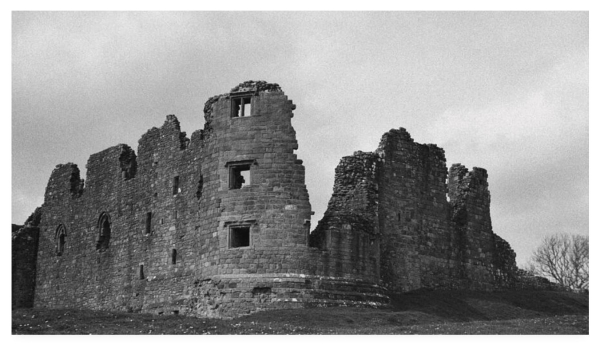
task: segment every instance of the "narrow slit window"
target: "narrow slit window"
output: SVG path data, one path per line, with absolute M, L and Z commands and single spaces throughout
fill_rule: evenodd
M 196 194 L 197 199 L 200 199 L 202 195 L 203 187 L 203 176 L 201 175 L 199 180 L 198 183 Z
M 146 215 L 146 225 L 145 232 L 146 234 L 150 234 L 151 232 L 152 224 L 152 212 L 148 212 Z
M 171 256 L 171 262 L 173 265 L 176 264 L 177 260 L 177 251 L 176 249 L 172 249 Z
M 65 240 L 65 236 L 64 234 L 60 234 L 59 236 L 58 245 L 58 255 L 60 256 L 64 252 Z
M 179 176 L 175 176 L 173 179 L 173 195 L 175 195 L 179 193 L 181 191 L 179 187 Z
M 234 227 L 230 228 L 230 248 L 246 247 L 250 247 L 250 226 L 244 226 L 242 227 Z
M 250 164 L 245 164 L 241 165 L 234 165 L 230 167 L 230 189 L 240 189 L 250 184 L 251 183 Z
M 141 280 L 145 279 L 144 270 L 144 266 L 145 265 L 141 264 L 139 266 L 139 279 Z
M 241 97 L 233 98 L 232 101 L 232 117 L 246 117 L 251 116 L 251 98 L 252 97 L 249 96 L 245 97 Z

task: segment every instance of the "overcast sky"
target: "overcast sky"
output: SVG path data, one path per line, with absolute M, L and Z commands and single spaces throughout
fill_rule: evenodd
M 162 125 L 167 114 L 175 114 L 188 134 L 203 127 L 203 104 L 209 97 L 226 92 L 245 80 L 262 80 L 278 83 L 297 106 L 293 120 L 299 144 L 298 157 L 304 161 L 308 189 L 315 214 L 311 224 L 316 225 L 324 212 L 333 188 L 334 170 L 341 158 L 357 150 L 374 151 L 385 131 L 404 126 L 418 143 L 434 143 L 445 149 L 448 166 L 454 163 L 487 168 L 492 199 L 492 219 L 494 231 L 509 242 L 516 251 L 518 264 L 523 265 L 544 236 L 558 232 L 589 234 L 589 51 L 588 14 L 584 12 L 360 12 L 329 13 L 307 12 L 280 13 L 158 12 L 130 13 L 108 12 L 14 12 L 12 22 L 12 222 L 22 224 L 35 207 L 41 205 L 47 180 L 56 164 L 75 162 L 85 175 L 86 160 L 92 154 L 122 142 L 137 150 L 137 141 L 149 128 Z

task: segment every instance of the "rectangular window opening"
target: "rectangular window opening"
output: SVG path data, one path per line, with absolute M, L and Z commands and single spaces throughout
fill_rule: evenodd
M 146 216 L 146 227 L 145 232 L 146 234 L 150 234 L 151 232 L 151 225 L 152 213 L 150 212 L 148 212 Z
M 254 295 L 263 294 L 271 294 L 272 290 L 272 288 L 270 287 L 254 287 L 252 291 L 253 296 Z
M 250 164 L 244 164 L 242 165 L 234 165 L 230 167 L 230 189 L 240 189 L 250 184 L 251 182 L 250 168 Z
M 173 195 L 175 195 L 179 193 L 180 192 L 179 185 L 179 176 L 175 176 L 173 179 Z
M 242 112 L 242 117 L 247 116 L 251 116 L 251 106 L 250 97 L 249 99 L 248 97 L 247 102 L 244 102 Z
M 57 256 L 61 256 L 63 254 L 65 245 L 65 236 L 64 234 L 60 234 L 58 242 L 58 245 Z
M 243 226 L 241 227 L 234 227 L 230 228 L 230 248 L 246 247 L 250 247 L 250 226 Z
M 172 249 L 171 258 L 172 264 L 176 264 L 177 260 L 177 251 L 176 249 Z
M 139 279 L 141 280 L 145 279 L 144 274 L 144 266 L 145 265 L 141 264 L 139 266 Z
M 249 96 L 245 97 L 241 97 L 233 98 L 232 101 L 232 117 L 246 117 L 251 116 L 251 98 L 252 97 Z

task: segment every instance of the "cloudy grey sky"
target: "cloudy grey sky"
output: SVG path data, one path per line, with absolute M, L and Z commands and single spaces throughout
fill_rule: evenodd
M 459 163 L 488 169 L 494 231 L 512 244 L 521 266 L 544 236 L 557 232 L 588 234 L 589 225 L 589 43 L 588 12 L 263 12 L 241 13 L 198 12 L 136 13 L 102 12 L 13 12 L 12 21 L 12 222 L 21 224 L 42 201 L 48 177 L 57 163 L 75 162 L 85 174 L 85 165 L 90 154 L 123 142 L 137 150 L 137 140 L 149 128 L 163 124 L 166 114 L 176 114 L 188 135 L 203 126 L 203 104 L 210 96 L 226 92 L 244 80 L 261 80 L 278 83 L 297 106 L 293 121 L 299 143 L 298 155 L 306 167 L 307 185 L 315 213 L 313 225 L 322 217 L 333 188 L 334 169 L 341 157 L 358 150 L 375 151 L 383 132 L 404 126 L 418 143 L 435 143 L 445 149 L 448 165 Z

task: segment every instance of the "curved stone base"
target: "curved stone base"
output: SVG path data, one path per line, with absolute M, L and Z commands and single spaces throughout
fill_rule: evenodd
M 389 303 L 389 297 L 385 294 L 385 290 L 377 285 L 359 280 L 300 274 L 265 274 L 259 275 L 245 274 L 221 275 L 195 281 L 188 295 L 182 297 L 174 303 L 149 305 L 144 307 L 142 312 L 161 313 L 169 314 L 174 313 L 193 316 L 219 318 L 231 318 L 267 310 L 335 306 L 372 307 L 386 307 Z

